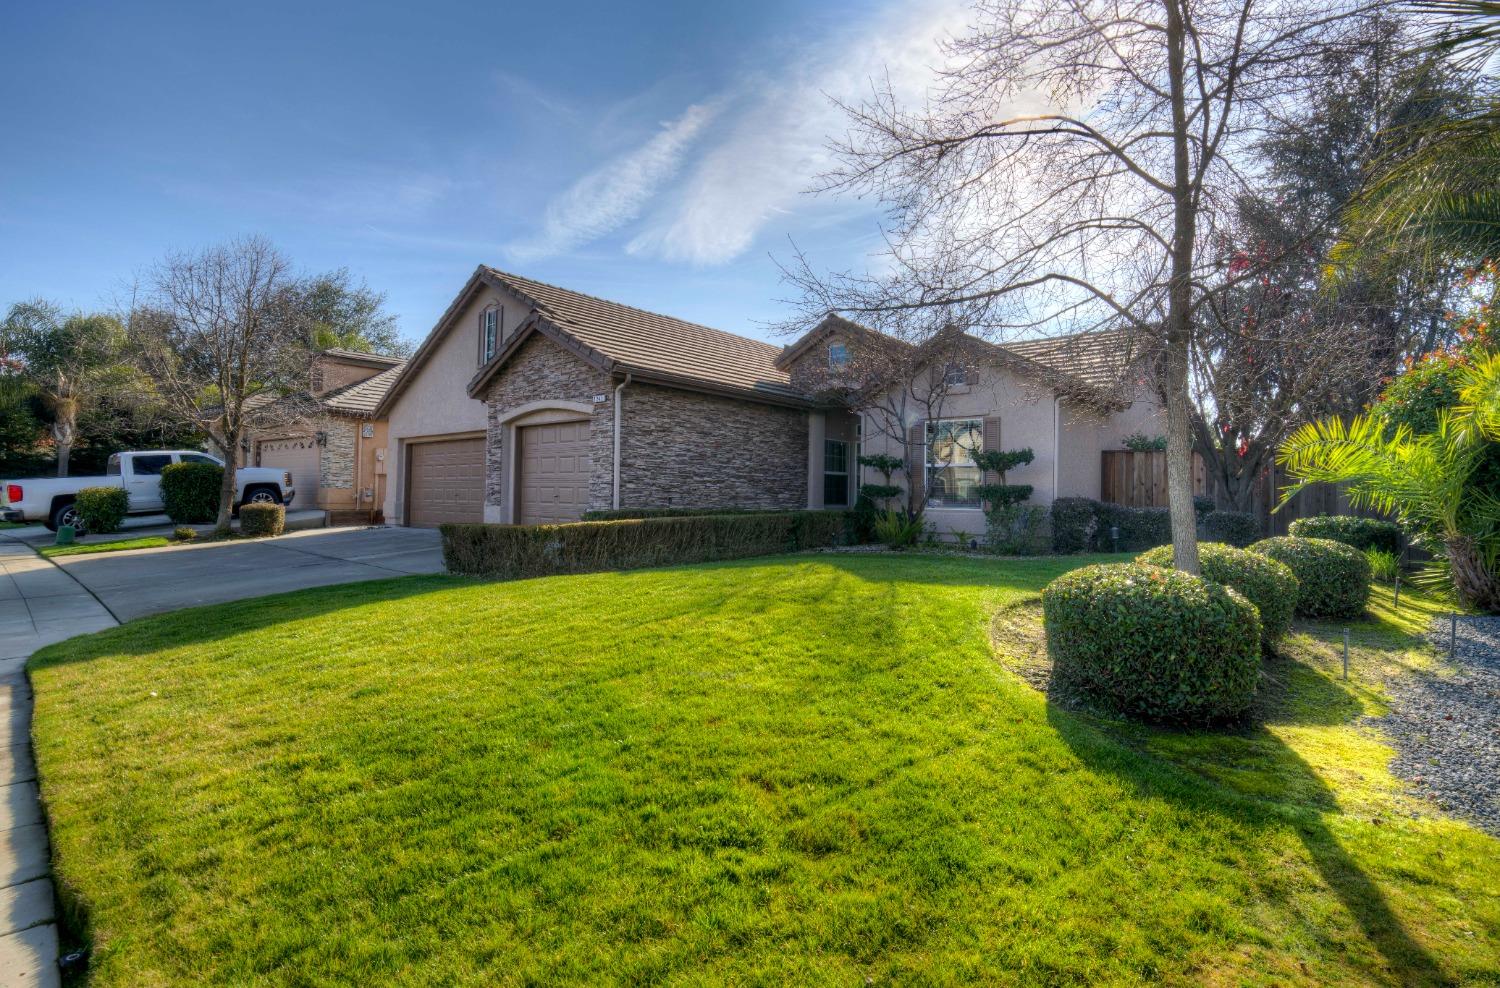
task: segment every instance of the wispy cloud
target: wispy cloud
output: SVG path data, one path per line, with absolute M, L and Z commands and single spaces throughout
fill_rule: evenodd
M 667 123 L 645 143 L 586 174 L 547 207 L 540 232 L 534 239 L 510 245 L 506 251 L 514 259 L 529 260 L 567 251 L 615 231 L 638 218 L 654 196 L 679 171 L 685 155 L 720 110 L 718 101 L 691 105 L 682 115 Z

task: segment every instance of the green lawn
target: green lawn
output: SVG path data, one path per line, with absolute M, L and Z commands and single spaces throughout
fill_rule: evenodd
M 0 521 L 0 530 L 5 530 L 19 528 L 28 527 L 27 523 L 21 522 Z
M 1406 984 L 1500 981 L 1500 842 L 1409 802 L 1383 768 L 1387 752 L 1356 719 L 1380 708 L 1374 668 L 1423 664 L 1386 608 L 1356 630 L 1356 683 L 1334 679 L 1333 627 L 1314 627 L 1295 643 L 1302 660 L 1272 663 L 1264 726 L 1217 736 L 1143 730 L 1063 712 L 1013 674 L 991 643 L 992 619 L 1083 559 L 1026 561 L 847 554 L 491 584 L 431 576 L 319 590 L 147 619 L 50 648 L 33 660 L 36 748 L 64 898 L 92 939 L 96 985 L 596 984 L 1351 983 Z
M 42 555 L 49 558 L 63 556 L 112 552 L 161 547 L 172 544 L 167 538 L 159 536 L 142 537 L 103 542 L 79 543 L 64 545 L 49 545 L 39 547 L 37 551 Z

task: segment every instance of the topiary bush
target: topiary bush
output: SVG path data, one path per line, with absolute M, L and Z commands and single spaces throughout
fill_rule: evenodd
M 1362 613 L 1368 599 L 1372 574 L 1369 561 L 1361 551 L 1340 542 L 1327 539 L 1290 536 L 1269 538 L 1249 546 L 1250 550 L 1282 563 L 1292 570 L 1299 583 L 1296 613 L 1305 617 L 1354 617 Z
M 1340 515 L 1311 517 L 1294 520 L 1288 527 L 1289 535 L 1300 537 L 1326 539 L 1343 543 L 1360 550 L 1374 549 L 1400 556 L 1403 546 L 1402 531 L 1397 524 L 1383 520 L 1351 516 Z
M 1291 568 L 1264 555 L 1217 543 L 1203 543 L 1199 546 L 1202 575 L 1212 581 L 1234 589 L 1255 605 L 1259 613 L 1263 643 L 1269 645 L 1284 635 L 1289 628 L 1298 600 L 1298 582 Z M 1172 546 L 1163 546 L 1141 554 L 1135 562 L 1170 568 L 1173 564 Z
M 184 462 L 167 465 L 162 469 L 160 486 L 165 512 L 172 521 L 178 524 L 204 523 L 216 520 L 218 512 L 224 470 L 215 464 Z
M 1044 623 L 1055 674 L 1120 713 L 1153 721 L 1189 724 L 1219 722 L 1241 716 L 1250 707 L 1259 674 L 1261 624 L 1254 605 L 1236 592 L 1214 582 L 1156 565 L 1090 565 L 1070 572 L 1053 581 L 1043 592 Z
M 1205 542 L 1223 543 L 1239 548 L 1245 548 L 1262 537 L 1263 533 L 1260 522 L 1254 514 L 1246 512 L 1213 510 L 1201 515 L 1199 519 L 1199 539 Z
M 105 534 L 119 532 L 122 521 L 128 512 L 129 499 L 128 494 L 122 487 L 101 487 L 82 488 L 75 497 L 74 508 L 85 532 L 96 534 Z
M 281 535 L 285 530 L 285 507 L 277 504 L 251 502 L 241 506 L 240 513 L 240 533 L 247 537 L 261 537 Z

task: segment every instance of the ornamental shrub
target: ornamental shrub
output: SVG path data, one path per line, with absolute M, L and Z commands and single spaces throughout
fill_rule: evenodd
M 160 486 L 165 512 L 172 521 L 179 524 L 206 523 L 217 519 L 224 470 L 215 464 L 184 462 L 167 465 L 162 469 Z
M 1212 581 L 1234 589 L 1255 605 L 1259 613 L 1263 642 L 1269 645 L 1284 635 L 1289 628 L 1298 601 L 1298 581 L 1290 568 L 1266 556 L 1224 544 L 1203 543 L 1199 546 L 1202 575 Z M 1135 562 L 1169 568 L 1173 566 L 1172 546 L 1163 546 L 1140 555 Z
M 1199 539 L 1205 542 L 1223 543 L 1239 548 L 1245 548 L 1260 538 L 1263 534 L 1260 522 L 1254 514 L 1246 512 L 1212 510 L 1199 517 Z
M 101 487 L 82 488 L 75 497 L 74 507 L 85 533 L 104 534 L 119 532 L 122 521 L 128 512 L 129 496 L 122 487 Z
M 267 503 L 246 503 L 240 508 L 240 533 L 247 537 L 257 537 L 276 536 L 284 533 L 285 521 L 285 509 L 283 505 Z
M 801 511 L 795 512 L 697 515 L 532 526 L 485 524 L 446 524 L 441 526 L 444 562 L 451 572 L 470 575 L 511 578 L 723 560 L 837 545 L 844 539 L 845 511 Z
M 1327 539 L 1289 536 L 1268 538 L 1250 546 L 1250 551 L 1262 554 L 1284 564 L 1292 570 L 1299 584 L 1296 614 L 1306 617 L 1354 617 L 1362 613 L 1369 595 L 1371 579 L 1371 564 L 1362 552 L 1342 543 Z
M 1326 539 L 1340 542 L 1360 550 L 1375 549 L 1399 556 L 1402 550 L 1402 532 L 1397 524 L 1383 520 L 1344 515 L 1311 517 L 1294 520 L 1288 527 L 1289 534 L 1293 536 Z
M 1097 502 L 1084 497 L 1062 497 L 1054 500 L 1050 508 L 1053 551 L 1062 554 L 1083 552 L 1092 550 L 1099 523 L 1096 511 Z
M 1082 567 L 1056 579 L 1042 592 L 1044 621 L 1054 673 L 1117 712 L 1149 720 L 1190 724 L 1224 721 L 1240 716 L 1250 707 L 1259 674 L 1260 620 L 1253 605 L 1235 591 L 1214 582 L 1159 566 L 1125 564 Z
M 1169 508 L 1137 508 L 1102 502 L 1094 502 L 1098 521 L 1096 532 L 1096 546 L 1101 551 L 1139 551 L 1171 543 L 1171 526 Z M 1115 529 L 1119 535 L 1113 537 L 1110 529 Z

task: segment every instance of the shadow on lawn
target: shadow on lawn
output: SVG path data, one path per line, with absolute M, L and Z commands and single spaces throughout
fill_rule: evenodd
M 1401 985 L 1450 984 L 1451 980 L 1432 955 L 1407 932 L 1377 884 L 1347 852 L 1329 826 L 1329 817 L 1340 812 L 1336 796 L 1303 758 L 1265 728 L 1265 724 L 1333 725 L 1357 718 L 1362 709 L 1357 699 L 1331 680 L 1299 662 L 1279 658 L 1266 661 L 1270 684 L 1252 722 L 1240 730 L 1214 734 L 1135 726 L 1069 710 L 1049 700 L 1047 719 L 1070 749 L 1089 766 L 1127 781 L 1144 796 L 1168 799 L 1194 814 L 1226 817 L 1251 828 L 1292 827 L 1324 882 L 1337 896 L 1387 966 L 1380 974 Z M 1176 751 L 1169 755 L 1146 747 L 1153 739 Z M 1246 762 L 1259 765 L 1238 777 Z
M 235 601 L 217 603 L 136 618 L 114 628 L 69 639 L 38 651 L 27 667 L 32 670 L 120 655 L 142 655 L 167 647 L 181 647 L 221 640 L 293 621 L 317 617 L 338 611 L 391 602 L 480 582 L 461 577 L 442 575 L 414 575 L 296 590 Z

